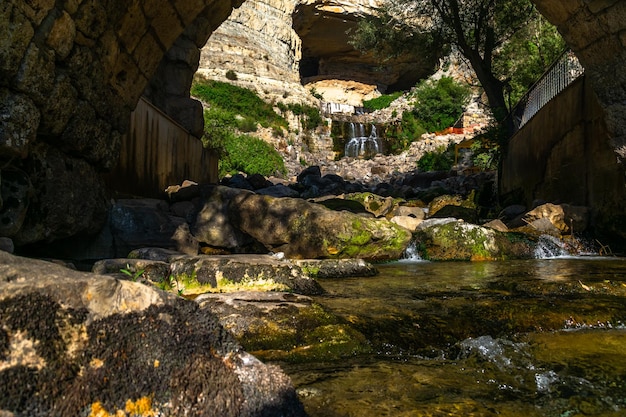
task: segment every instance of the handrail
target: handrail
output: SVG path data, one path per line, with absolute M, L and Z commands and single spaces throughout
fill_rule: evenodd
M 523 126 L 546 104 L 584 73 L 584 69 L 574 54 L 571 50 L 566 50 L 561 55 L 519 101 L 511 110 L 510 115 L 513 119 L 514 130 L 517 131 Z

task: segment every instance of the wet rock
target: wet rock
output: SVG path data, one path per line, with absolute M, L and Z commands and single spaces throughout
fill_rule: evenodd
M 304 273 L 309 276 L 316 278 L 336 278 L 373 276 L 378 274 L 377 270 L 372 264 L 360 259 L 343 259 L 333 260 L 329 259 L 313 260 L 294 260 L 293 263 L 301 267 Z
M 131 408 L 145 415 L 200 415 L 245 416 L 259 415 L 257 410 L 272 410 L 273 415 L 304 416 L 304 411 L 288 378 L 276 367 L 265 365 L 241 349 L 240 344 L 220 325 L 216 315 L 192 302 L 138 283 L 75 271 L 47 262 L 21 258 L 0 252 L 0 315 L 2 322 L 0 333 L 0 409 L 11 415 L 27 415 L 37 417 L 115 414 Z
M 270 293 L 248 292 L 238 292 L 227 294 L 203 294 L 195 299 L 202 310 L 208 310 L 220 317 L 220 323 L 231 332 L 242 344 L 246 350 L 265 360 L 278 360 L 294 362 L 302 362 L 320 360 L 336 360 L 368 352 L 372 349 L 363 335 L 348 324 L 319 305 L 314 303 L 310 298 L 288 293 L 274 292 Z
M 132 251 L 128 254 L 128 258 L 135 259 L 141 259 L 168 262 L 168 263 L 180 257 L 185 257 L 186 255 L 180 252 L 174 250 L 154 247 L 147 247 L 145 248 L 139 248 Z

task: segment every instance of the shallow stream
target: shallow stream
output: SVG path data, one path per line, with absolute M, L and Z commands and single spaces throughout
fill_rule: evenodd
M 504 262 L 401 262 L 379 266 L 380 274 L 375 277 L 320 281 L 328 293 L 315 299 L 365 335 L 372 347 L 372 353 L 332 362 L 280 364 L 291 377 L 310 417 L 439 416 L 559 416 L 626 416 L 626 259 L 591 257 Z

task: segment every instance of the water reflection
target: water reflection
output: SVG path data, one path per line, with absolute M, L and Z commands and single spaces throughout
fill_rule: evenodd
M 589 258 L 505 262 L 451 263 L 422 262 L 382 265 L 378 277 L 321 281 L 328 293 L 316 300 L 343 318 L 367 337 L 375 354 L 355 357 L 332 363 L 282 364 L 300 391 L 308 413 L 312 416 L 574 416 L 582 415 L 609 416 L 626 415 L 626 332 L 623 325 L 626 319 L 626 260 Z

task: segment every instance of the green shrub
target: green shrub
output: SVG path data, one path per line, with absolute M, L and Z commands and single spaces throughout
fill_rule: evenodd
M 369 100 L 363 100 L 363 106 L 368 109 L 373 110 L 380 110 L 389 107 L 391 103 L 399 97 L 403 93 L 399 92 L 397 92 L 390 94 L 386 95 L 382 95 L 376 98 Z
M 433 171 L 446 171 L 450 170 L 454 162 L 454 143 L 451 143 L 447 149 L 443 146 L 432 152 L 427 152 L 418 160 L 417 165 L 420 171 L 424 172 Z
M 242 117 L 244 118 L 238 118 L 237 121 L 237 129 L 242 132 L 253 132 L 257 131 L 257 124 L 255 120 L 251 118 L 247 117 Z
M 286 174 L 286 169 L 281 155 L 269 144 L 258 138 L 248 135 L 236 135 L 232 132 L 228 132 L 223 140 L 225 153 L 219 162 L 219 176 L 222 177 L 228 174 L 234 174 L 238 172 L 243 172 L 249 175 L 254 174 L 260 174 L 266 176 Z
M 307 105 L 299 104 L 290 104 L 286 107 L 296 116 L 300 116 L 303 126 L 307 130 L 312 130 L 316 128 L 322 124 L 322 117 L 318 108 Z
M 414 96 L 416 98 L 415 109 L 423 127 L 429 132 L 437 132 L 452 126 L 459 118 L 462 114 L 471 94 L 469 87 L 456 82 L 451 78 L 447 77 L 443 77 L 437 81 L 425 80 L 419 83 L 416 89 Z
M 191 95 L 208 103 L 213 107 L 218 107 L 234 114 L 249 118 L 263 125 L 288 127 L 288 122 L 274 111 L 272 105 L 265 102 L 253 92 L 247 89 L 235 86 L 227 83 L 210 80 L 196 79 L 193 84 L 191 90 Z
M 399 153 L 407 149 L 414 140 L 419 140 L 422 135 L 428 132 L 421 125 L 414 112 L 409 111 L 405 111 L 399 124 L 391 127 L 386 130 L 386 136 L 390 153 Z

